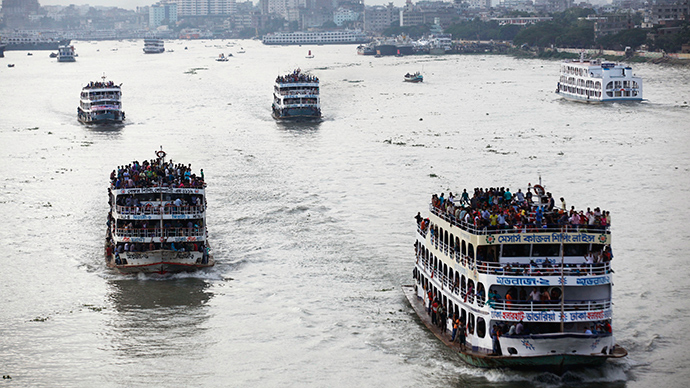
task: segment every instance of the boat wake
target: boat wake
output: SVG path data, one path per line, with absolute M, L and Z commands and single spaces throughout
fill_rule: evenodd
M 630 369 L 626 362 L 609 362 L 601 367 L 579 370 L 567 371 L 563 375 L 559 375 L 547 372 L 532 372 L 509 370 L 487 370 L 468 367 L 467 370 L 474 370 L 468 374 L 486 378 L 491 383 L 507 382 L 523 382 L 532 387 L 555 387 L 578 386 L 593 384 L 607 383 L 607 386 L 625 386 L 625 382 L 629 380 L 626 372 Z

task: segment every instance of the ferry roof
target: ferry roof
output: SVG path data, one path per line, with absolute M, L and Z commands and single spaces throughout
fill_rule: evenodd
M 508 188 L 475 188 L 472 194 L 466 191 L 454 198 L 450 192 L 448 198 L 443 193 L 431 196 L 430 211 L 453 225 L 474 234 L 501 233 L 559 233 L 563 232 L 578 233 L 586 231 L 606 236 L 599 243 L 610 243 L 610 213 L 597 207 L 577 211 L 573 205 L 568 209 L 564 199 L 558 199 L 559 205 L 556 204 L 557 199 L 540 185 L 530 186 L 524 194 L 520 188 L 515 194 Z
M 165 154 L 162 150 L 157 152 L 158 158 L 149 160 L 145 160 L 141 163 L 135 161 L 127 165 L 121 166 L 111 172 L 110 176 L 111 186 L 112 189 L 136 189 L 161 187 L 166 188 L 184 188 L 201 189 L 205 188 L 204 176 L 203 169 L 201 169 L 199 175 L 192 173 L 191 164 L 188 165 L 175 163 L 171 160 L 165 162 Z
M 303 73 L 299 68 L 290 73 L 283 76 L 278 76 L 276 79 L 276 83 L 281 85 L 286 84 L 305 84 L 318 85 L 319 81 L 318 77 Z

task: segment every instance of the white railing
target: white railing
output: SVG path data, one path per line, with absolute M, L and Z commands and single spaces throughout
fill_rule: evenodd
M 116 210 L 117 214 L 124 215 L 160 215 L 161 213 L 161 207 L 159 206 L 146 205 L 142 206 L 121 206 L 117 205 Z M 202 217 L 204 210 L 204 206 L 163 206 L 162 211 L 163 215 L 188 215 Z
M 204 232 L 202 228 L 162 228 L 164 229 L 156 228 L 116 228 L 115 234 L 119 237 L 141 237 L 145 238 L 156 237 L 204 237 Z

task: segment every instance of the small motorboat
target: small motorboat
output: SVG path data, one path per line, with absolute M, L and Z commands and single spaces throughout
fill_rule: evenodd
M 15 66 L 14 64 L 7 64 L 7 67 L 11 68 Z
M 423 76 L 419 73 L 421 72 L 417 72 L 413 74 L 408 73 L 404 76 L 404 80 L 405 82 L 409 82 L 416 83 L 423 82 Z
M 53 52 L 51 52 L 49 56 L 51 58 L 55 58 L 59 55 L 57 53 Z

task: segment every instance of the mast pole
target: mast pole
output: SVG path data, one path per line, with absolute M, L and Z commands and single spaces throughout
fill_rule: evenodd
M 562 334 L 564 331 L 564 317 L 565 319 L 564 310 L 564 302 L 565 298 L 564 289 L 564 285 L 565 281 L 564 276 L 564 234 L 562 229 L 560 234 L 561 240 L 561 296 L 561 309 L 560 326 L 560 330 Z

